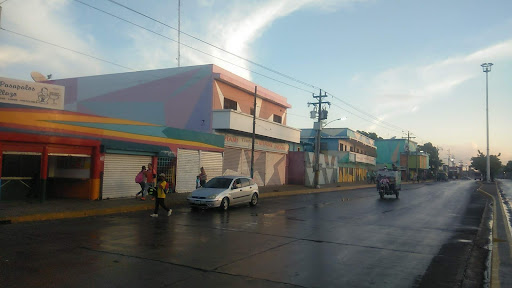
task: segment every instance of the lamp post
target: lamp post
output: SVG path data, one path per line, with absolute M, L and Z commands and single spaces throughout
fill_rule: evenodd
M 489 143 L 489 128 L 488 97 L 488 74 L 491 70 L 491 68 L 493 65 L 493 63 L 482 63 L 481 66 L 486 74 L 486 121 L 487 141 L 487 152 L 486 171 L 486 175 L 487 183 L 491 183 L 490 174 L 490 164 Z

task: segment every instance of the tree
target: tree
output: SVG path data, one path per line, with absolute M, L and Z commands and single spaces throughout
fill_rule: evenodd
M 483 177 L 485 178 L 487 174 L 487 157 L 479 150 L 478 149 L 478 154 L 476 157 L 472 157 L 471 160 L 471 166 L 481 172 Z M 501 156 L 501 152 L 497 155 L 490 155 L 490 173 L 491 181 L 494 181 L 494 179 L 497 174 L 501 168 L 502 164 L 499 158 Z
M 431 171 L 435 173 L 443 163 L 439 158 L 439 152 L 438 148 L 433 145 L 433 144 L 429 142 L 422 145 L 418 145 L 418 149 L 425 152 L 429 154 L 429 164 Z
M 506 173 L 512 172 L 512 161 L 508 161 L 508 162 L 504 167 L 504 172 L 508 172 Z
M 367 132 L 359 130 L 356 131 L 361 134 L 374 140 L 382 140 L 383 138 L 378 136 L 375 132 Z

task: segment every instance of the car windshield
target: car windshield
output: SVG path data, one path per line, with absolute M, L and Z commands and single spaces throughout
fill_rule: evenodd
M 230 185 L 232 181 L 232 179 L 230 178 L 216 177 L 207 182 L 203 187 L 206 188 L 225 188 L 225 189 L 229 188 Z

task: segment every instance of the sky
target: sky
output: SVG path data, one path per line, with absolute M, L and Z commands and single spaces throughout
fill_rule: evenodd
M 490 155 L 499 154 L 503 165 L 512 160 L 512 134 L 510 129 L 512 104 L 512 0 L 430 0 L 181 0 L 180 19 L 180 66 L 189 66 L 213 63 L 286 97 L 292 108 L 288 110 L 287 125 L 297 128 L 312 128 L 314 120 L 309 118 L 313 93 L 328 92 L 326 100 L 331 103 L 326 128 L 345 128 L 374 132 L 384 138 L 404 138 L 408 132 L 419 145 L 429 142 L 440 148 L 440 156 L 446 163 L 450 154 L 456 163 L 470 164 L 470 159 L 480 151 L 486 154 L 486 75 L 480 67 L 481 63 L 494 63 L 488 77 L 488 94 Z M 38 71 L 55 79 L 178 67 L 178 0 L 114 0 L 0 0 L 1 11 L 0 28 L 0 77 L 31 81 L 30 71 Z

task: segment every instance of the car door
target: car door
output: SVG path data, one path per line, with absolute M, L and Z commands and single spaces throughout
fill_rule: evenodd
M 241 178 L 237 178 L 233 180 L 231 191 L 232 199 L 232 203 L 233 205 L 241 203 L 243 201 L 244 195 Z
M 250 184 L 250 180 L 247 178 L 241 178 L 241 180 L 243 196 L 241 199 L 241 202 L 248 203 L 246 202 L 250 202 L 251 195 L 252 191 L 252 188 Z

